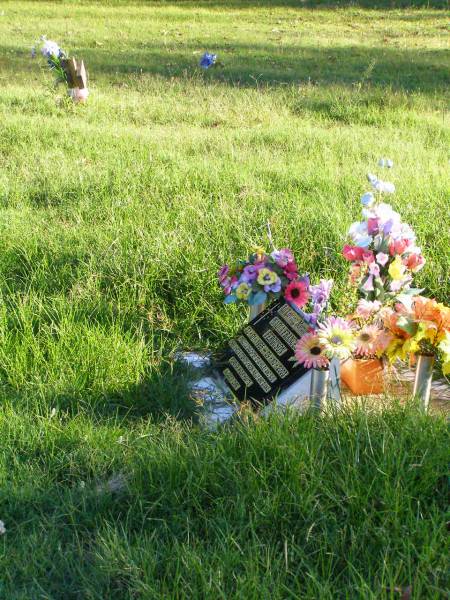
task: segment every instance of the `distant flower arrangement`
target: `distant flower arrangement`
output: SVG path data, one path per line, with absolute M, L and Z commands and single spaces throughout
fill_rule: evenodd
M 46 60 L 47 64 L 52 72 L 56 74 L 55 83 L 62 83 L 66 85 L 68 89 L 68 94 L 74 102 L 86 102 L 89 92 L 87 85 L 87 76 L 83 60 L 79 62 L 74 58 L 70 58 L 65 51 L 63 51 L 57 43 L 51 40 L 47 40 L 46 36 L 41 36 L 39 43 L 32 48 L 32 58 L 36 57 L 37 53 L 36 47 L 38 46 L 41 54 Z
M 391 194 L 395 192 L 394 184 L 378 179 L 374 174 L 368 174 L 368 179 L 372 186 L 374 192 L 367 192 L 361 197 L 363 220 L 352 224 L 348 232 L 353 244 L 344 246 L 342 254 L 351 263 L 349 278 L 352 285 L 357 285 L 361 296 L 369 300 L 378 300 L 382 302 L 389 297 L 393 297 L 400 292 L 408 292 L 414 275 L 424 266 L 425 260 L 415 242 L 417 237 L 409 225 L 401 222 L 400 215 L 388 204 L 382 202 L 383 194 Z M 393 163 L 389 159 L 382 159 L 379 164 L 392 169 Z
M 207 52 L 205 52 L 202 56 L 199 62 L 199 66 L 204 69 L 206 70 L 213 66 L 214 66 L 218 63 L 216 63 L 217 59 L 217 55 Z

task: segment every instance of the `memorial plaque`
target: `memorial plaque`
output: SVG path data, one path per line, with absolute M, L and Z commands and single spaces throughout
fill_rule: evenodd
M 308 371 L 304 366 L 296 364 L 294 357 L 295 346 L 298 339 L 309 330 L 309 326 L 297 312 L 284 300 L 278 300 L 272 304 L 252 321 L 244 326 L 237 336 L 228 342 L 226 349 L 218 359 L 215 365 L 225 380 L 229 388 L 239 400 L 249 399 L 260 403 L 270 400 L 283 388 L 289 385 Z

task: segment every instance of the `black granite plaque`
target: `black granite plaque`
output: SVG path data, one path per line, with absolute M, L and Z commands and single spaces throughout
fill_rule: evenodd
M 308 325 L 298 313 L 284 300 L 278 300 L 269 306 L 266 310 L 245 326 L 227 345 L 226 349 L 218 358 L 216 365 L 233 394 L 240 400 L 248 399 L 261 403 L 273 398 L 281 389 L 289 385 L 307 372 L 306 368 L 299 365 L 293 360 L 296 342 L 308 329 Z

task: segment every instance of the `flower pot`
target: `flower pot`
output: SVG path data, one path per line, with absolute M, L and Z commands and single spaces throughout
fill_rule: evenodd
M 316 369 L 311 369 L 310 396 L 311 406 L 316 409 L 320 410 L 327 398 L 329 375 L 330 377 L 329 369 Z
M 376 358 L 370 359 L 357 358 L 355 359 L 351 358 L 342 363 L 341 368 L 341 379 L 347 386 L 354 395 L 359 395 L 380 394 L 384 392 L 384 388 L 383 365 L 381 360 Z
M 417 356 L 417 362 L 413 392 L 413 395 L 420 399 L 424 409 L 427 410 L 431 392 L 431 387 L 435 357 L 432 355 L 425 355 L 421 354 Z
M 259 304 L 249 305 L 249 322 L 250 322 L 266 309 L 267 305 L 266 303 L 263 303 Z
M 68 88 L 68 95 L 72 98 L 73 102 L 78 103 L 82 103 L 86 102 L 89 92 L 87 88 Z

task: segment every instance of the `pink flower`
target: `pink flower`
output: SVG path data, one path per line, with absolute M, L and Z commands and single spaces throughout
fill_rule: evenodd
M 379 265 L 383 266 L 386 265 L 387 261 L 389 260 L 389 256 L 386 254 L 382 252 L 378 252 L 376 256 L 376 259 Z
M 363 252 L 363 261 L 368 264 L 374 263 L 375 259 L 373 252 L 371 250 L 367 250 Z
M 421 255 L 417 254 L 411 254 L 403 261 L 406 267 L 412 271 L 415 272 L 419 271 L 424 265 L 426 261 L 425 262 L 425 258 Z
M 372 218 L 368 218 L 368 234 L 371 235 L 375 235 L 378 233 L 379 229 L 379 219 L 375 217 L 370 217 Z
M 377 277 L 380 275 L 380 269 L 379 265 L 374 262 L 369 265 L 369 273 L 374 276 Z
M 372 291 L 374 291 L 373 280 L 373 275 L 369 275 L 366 280 L 362 287 L 363 290 L 367 292 Z
M 356 314 L 362 318 L 366 319 L 370 317 L 374 314 L 378 312 L 382 305 L 379 301 L 368 301 L 364 299 L 360 299 L 357 305 Z
M 308 332 L 299 339 L 296 345 L 295 356 L 299 364 L 303 364 L 307 368 L 326 368 L 329 364 L 329 360 L 323 353 L 323 346 L 320 342 L 316 332 Z
M 309 298 L 309 286 L 307 281 L 293 281 L 286 287 L 285 292 L 285 298 L 288 302 L 292 302 L 294 304 L 299 308 L 303 306 L 308 302 Z
M 353 262 L 354 261 L 359 261 L 363 259 L 363 257 L 364 249 L 360 247 L 356 246 L 345 245 L 342 251 L 342 253 L 345 259 Z

